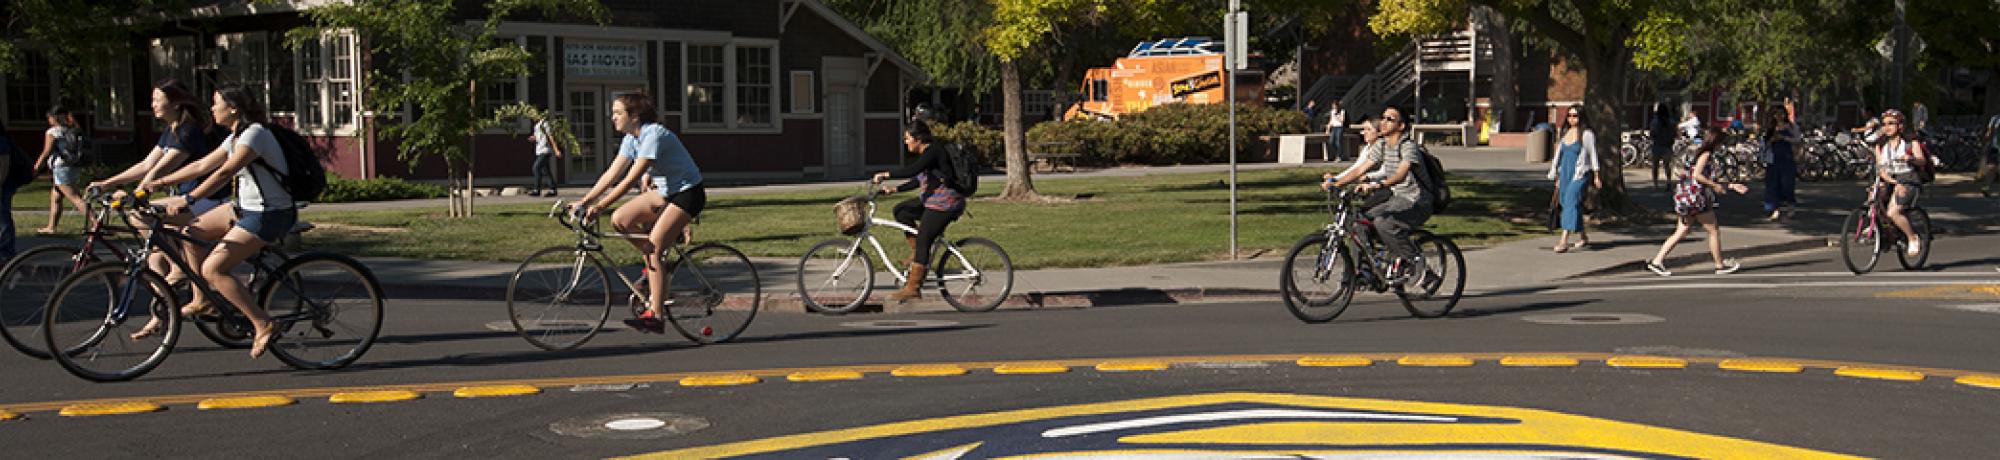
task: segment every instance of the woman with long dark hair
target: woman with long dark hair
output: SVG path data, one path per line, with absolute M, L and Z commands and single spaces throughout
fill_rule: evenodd
M 49 203 L 49 217 L 47 226 L 37 230 L 37 234 L 46 235 L 55 233 L 63 212 L 62 202 L 68 201 L 84 219 L 88 219 L 87 207 L 75 188 L 79 166 L 75 162 L 81 148 L 74 117 L 66 107 L 56 106 L 46 114 L 48 125 L 42 151 L 35 162 L 37 170 L 46 167 L 51 173 L 53 180 Z
M 1559 157 L 1551 163 L 1547 178 L 1554 181 L 1555 196 L 1560 208 L 1559 225 L 1561 235 L 1553 250 L 1558 254 L 1587 247 L 1588 242 L 1582 210 L 1587 187 L 1602 188 L 1595 135 L 1583 121 L 1582 111 L 1577 107 L 1570 107 L 1561 125 Z M 1573 246 L 1569 242 L 1570 233 L 1575 233 L 1578 240 Z
M 207 113 L 184 83 L 174 79 L 164 79 L 155 84 L 151 96 L 151 114 L 166 125 L 155 145 L 141 161 L 110 177 L 90 183 L 90 189 L 107 189 L 128 183 L 142 184 L 140 188 L 159 187 L 169 196 L 180 196 L 193 189 L 196 182 L 166 183 L 156 180 L 182 167 L 218 153 L 211 143 L 211 124 Z M 189 226 L 227 226 L 227 222 L 199 222 L 196 217 L 222 205 L 227 192 L 220 192 L 212 196 L 200 197 L 186 206 L 169 208 L 162 221 L 170 228 Z M 151 265 L 157 273 L 164 273 L 169 284 L 177 284 L 193 274 L 180 272 L 177 266 L 166 261 L 160 252 L 149 256 Z M 182 248 L 189 267 L 198 267 L 208 248 L 185 243 Z M 200 308 L 209 303 L 205 292 L 197 289 L 193 291 L 188 307 Z M 147 223 L 133 216 L 130 220 L 136 228 L 147 231 Z
M 1735 259 L 1722 258 L 1720 229 L 1714 211 L 1716 194 L 1727 191 L 1743 194 L 1748 192 L 1748 187 L 1742 184 L 1717 182 L 1716 173 L 1711 157 L 1720 140 L 1721 133 L 1711 127 L 1703 130 L 1702 142 L 1696 147 L 1695 154 L 1689 156 L 1676 167 L 1683 178 L 1675 185 L 1674 204 L 1678 218 L 1676 230 L 1664 243 L 1654 257 L 1645 261 L 1645 268 L 1661 276 L 1671 276 L 1672 272 L 1664 265 L 1665 259 L 1697 223 L 1707 232 L 1707 245 L 1714 264 L 1715 273 L 1719 275 L 1734 273 L 1742 267 Z

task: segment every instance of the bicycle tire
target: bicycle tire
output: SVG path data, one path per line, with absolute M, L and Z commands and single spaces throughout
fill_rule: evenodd
M 139 377 L 153 370 L 170 355 L 181 332 L 181 322 L 177 310 L 179 303 L 162 277 L 150 270 L 141 270 L 136 280 L 126 273 L 133 268 L 125 262 L 99 262 L 69 275 L 50 298 L 44 317 L 44 344 L 54 360 L 73 375 L 96 382 L 126 381 Z M 160 318 L 164 323 L 154 336 L 143 339 L 132 339 L 130 334 L 145 326 L 141 323 L 128 332 L 125 327 L 142 318 Z M 115 362 L 110 358 L 128 356 L 137 361 L 129 363 Z M 113 318 L 121 307 L 127 312 L 122 318 Z
M 379 282 L 366 266 L 346 256 L 327 253 L 308 253 L 294 258 L 278 268 L 276 276 L 266 282 L 259 292 L 260 305 L 275 321 L 276 334 L 266 349 L 293 368 L 322 370 L 342 368 L 360 359 L 379 337 L 385 299 Z M 321 359 L 319 349 L 330 349 L 336 352 Z M 352 276 L 354 279 L 336 280 L 333 276 Z
M 0 267 L 0 293 L 5 293 L 0 299 L 0 337 L 19 352 L 37 359 L 49 359 L 50 355 L 45 347 L 42 338 L 45 327 L 42 320 L 46 311 L 47 301 L 67 276 L 96 261 L 95 256 L 79 260 L 80 250 L 67 245 L 49 245 L 31 249 L 16 256 Z
M 1298 319 L 1307 323 L 1324 323 L 1337 317 L 1349 306 L 1355 291 L 1355 266 L 1351 255 L 1345 246 L 1337 243 L 1329 244 L 1326 233 L 1319 233 L 1300 239 L 1287 254 L 1280 275 L 1280 292 L 1287 309 Z M 1321 281 L 1337 277 L 1339 282 L 1321 298 L 1310 297 L 1302 291 L 1297 279 L 1303 267 L 1309 279 Z M 1312 252 L 1312 259 L 1301 264 L 1300 255 Z M 1326 311 L 1308 310 L 1328 306 Z
M 797 287 L 800 300 L 809 311 L 826 314 L 846 314 L 866 303 L 874 288 L 876 270 L 866 250 L 856 245 L 856 240 L 837 238 L 822 241 L 811 247 L 800 259 L 797 272 Z
M 1424 260 L 1425 272 L 1415 277 L 1416 286 L 1421 292 L 1412 292 L 1408 286 L 1397 286 L 1397 295 L 1406 309 L 1414 316 L 1420 318 L 1438 318 L 1449 314 L 1462 297 L 1467 275 L 1463 254 L 1451 239 L 1425 231 L 1417 231 L 1411 237 L 1414 246 Z M 1449 288 L 1448 294 L 1440 290 Z
M 532 345 L 545 350 L 554 351 L 574 349 L 592 338 L 602 329 L 612 312 L 612 286 L 608 270 L 599 258 L 570 245 L 542 249 L 525 259 L 509 279 L 506 298 L 510 322 L 516 333 Z M 555 335 L 570 331 L 568 336 Z
M 1896 250 L 1900 265 L 1906 270 L 1918 270 L 1923 268 L 1933 250 L 1934 234 L 1928 214 L 1922 207 L 1906 209 L 1905 214 L 1911 225 L 1911 229 L 1917 236 L 1920 241 L 1919 254 L 1913 258 L 1903 250 Z
M 682 260 L 675 261 L 666 281 L 670 302 L 664 309 L 669 322 L 684 337 L 699 344 L 723 343 L 734 339 L 747 329 L 754 319 L 762 299 L 760 276 L 748 257 L 734 248 L 716 243 L 707 243 L 688 250 Z
M 999 244 L 984 238 L 973 237 L 959 240 L 938 253 L 939 260 L 933 265 L 939 293 L 947 303 L 959 311 L 973 313 L 992 311 L 1004 303 L 1010 294 L 1014 281 L 1014 270 L 1010 257 Z M 994 281 L 999 281 L 997 290 L 983 292 L 979 289 Z M 957 282 L 953 279 L 963 279 L 969 273 L 978 273 L 968 282 Z
M 1842 234 L 1840 241 L 1843 262 L 1853 274 L 1862 275 L 1872 271 L 1880 259 L 1882 237 L 1875 225 L 1864 225 L 1862 220 L 1870 211 L 1870 207 L 1862 206 L 1852 211 L 1840 227 Z M 1856 262 L 1858 255 L 1864 252 L 1868 255 L 1864 262 Z

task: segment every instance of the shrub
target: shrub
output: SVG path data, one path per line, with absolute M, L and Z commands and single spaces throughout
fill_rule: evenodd
M 411 183 L 395 178 L 381 178 L 362 180 L 344 178 L 328 172 L 328 185 L 320 200 L 323 203 L 335 203 L 377 201 L 444 197 L 447 193 L 446 188 L 436 185 Z
M 1111 121 L 1079 120 L 1044 123 L 1033 127 L 1027 135 L 1030 142 L 1067 142 L 1077 145 L 1070 150 L 1083 155 L 1076 162 L 1081 165 L 1108 166 L 1124 164 L 1163 165 L 1225 162 L 1228 158 L 1228 107 L 1218 104 L 1169 104 Z M 1238 123 L 1237 142 L 1244 152 L 1253 152 L 1259 136 L 1307 132 L 1307 121 L 1302 113 L 1254 105 L 1238 105 Z
M 936 139 L 943 142 L 959 143 L 975 149 L 981 153 L 985 164 L 997 167 L 1003 163 L 1000 158 L 1004 156 L 1003 134 L 1001 131 L 985 127 L 971 121 L 963 121 L 955 125 L 947 126 L 941 123 L 932 123 L 933 134 Z

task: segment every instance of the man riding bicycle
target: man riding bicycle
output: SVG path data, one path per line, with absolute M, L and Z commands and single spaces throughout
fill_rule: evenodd
M 1360 181 L 1355 191 L 1367 197 L 1367 213 L 1384 245 L 1395 259 L 1389 268 L 1388 279 L 1399 280 L 1422 269 L 1409 238 L 1410 232 L 1424 224 L 1431 216 L 1431 198 L 1417 183 L 1416 173 L 1424 153 L 1407 134 L 1407 125 L 1399 108 L 1392 106 L 1385 109 L 1376 127 L 1382 135 L 1382 146 L 1361 160 L 1363 164 L 1345 176 L 1323 183 L 1322 188 L 1327 190 Z M 1379 179 L 1369 179 L 1375 174 L 1361 175 L 1355 173 L 1371 170 L 1382 174 Z M 1386 195 L 1372 196 L 1378 190 L 1386 190 Z

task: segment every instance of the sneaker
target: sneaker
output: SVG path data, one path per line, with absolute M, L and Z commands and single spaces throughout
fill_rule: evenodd
M 1724 261 L 1724 266 L 1716 269 L 1714 274 L 1721 275 L 1725 275 L 1734 273 L 1740 270 L 1742 267 L 1739 261 L 1735 259 L 1729 259 Z
M 1771 222 L 1776 222 L 1780 220 L 1783 216 L 1784 211 L 1781 209 L 1777 210 L 1772 210 L 1767 219 L 1767 220 Z
M 1905 253 L 1909 256 L 1914 257 L 1922 254 L 1922 243 L 1919 241 L 1908 241 Z
M 660 334 L 664 334 L 664 323 L 657 318 L 647 317 L 624 319 L 625 324 L 640 332 Z
M 1644 262 L 1646 269 L 1660 276 L 1672 276 L 1672 273 L 1663 266 L 1650 260 Z

